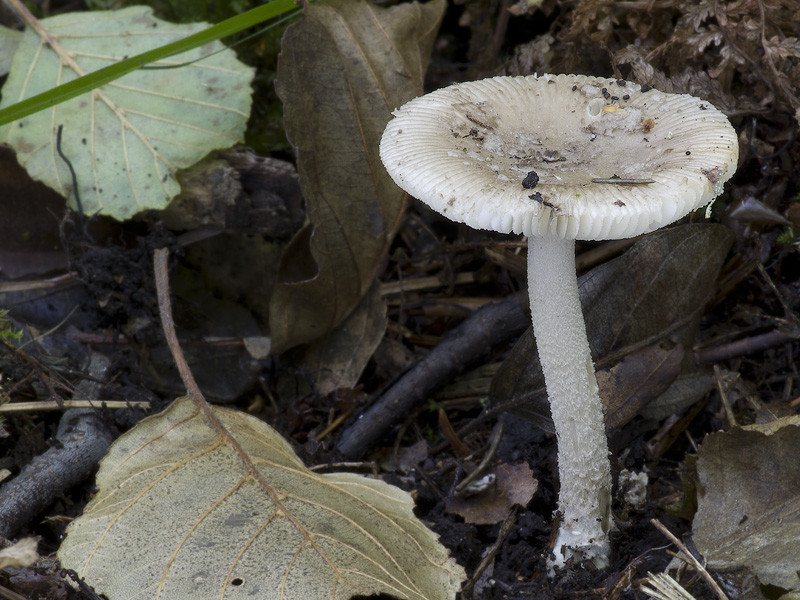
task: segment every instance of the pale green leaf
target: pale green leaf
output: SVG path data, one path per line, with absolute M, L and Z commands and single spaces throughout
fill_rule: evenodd
M 122 220 L 144 210 L 163 208 L 180 190 L 174 176 L 175 170 L 190 166 L 214 149 L 230 146 L 241 140 L 250 108 L 250 85 L 254 73 L 218 42 L 155 64 L 162 67 L 191 63 L 179 68 L 140 70 L 52 108 L 21 119 L 0 129 L 0 140 L 10 143 L 28 173 L 70 199 L 72 207 L 77 208 L 70 171 L 57 152 L 56 143 L 58 126 L 63 126 L 62 151 L 74 167 L 83 211 L 87 214 L 102 213 Z M 27 29 L 15 55 L 0 107 L 5 107 L 133 55 L 176 41 L 205 28 L 207 24 L 175 25 L 154 18 L 149 7 L 134 7 L 114 12 L 90 12 L 65 14 L 39 22 L 54 41 L 53 48 L 34 30 Z
M 0 76 L 6 75 L 9 71 L 12 59 L 22 37 L 22 33 L 0 25 Z
M 99 592 L 112 600 L 147 599 L 219 600 L 236 598 L 330 600 L 384 593 L 400 598 L 424 600 L 453 599 L 465 574 L 431 532 L 414 517 L 411 496 L 381 481 L 347 473 L 317 474 L 305 468 L 286 441 L 262 421 L 243 413 L 220 408 L 213 409 L 217 427 L 187 398 L 180 398 L 164 413 L 148 418 L 113 444 L 97 475 L 98 492 L 81 517 L 72 522 L 58 555 L 64 567 L 74 570 Z
M 278 16 L 294 10 L 293 0 L 270 0 L 270 2 L 178 40 L 143 52 L 118 61 L 15 103 L 0 110 L 0 126 L 9 123 L 59 104 L 112 82 L 138 69 L 147 68 L 158 61 L 182 54 L 201 47 Z M 42 34 L 46 35 L 46 30 L 41 30 Z

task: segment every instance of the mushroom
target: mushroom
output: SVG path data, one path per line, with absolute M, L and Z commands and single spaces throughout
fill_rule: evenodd
M 528 236 L 528 283 L 533 327 L 557 437 L 560 486 L 558 510 L 562 518 L 550 568 L 564 566 L 569 558 L 592 561 L 599 569 L 609 566 L 611 515 L 611 476 L 603 414 L 578 293 L 574 254 L 575 240 L 601 240 L 627 238 L 655 230 L 714 200 L 735 170 L 738 157 L 737 135 L 724 115 L 709 103 L 688 95 L 668 94 L 624 80 L 572 75 L 536 75 L 524 77 L 497 77 L 443 88 L 413 100 L 396 110 L 382 137 L 379 154 L 387 170 L 399 187 L 451 220 L 477 228 Z

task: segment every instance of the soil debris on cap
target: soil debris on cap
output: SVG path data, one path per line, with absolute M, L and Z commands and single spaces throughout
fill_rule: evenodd
M 538 174 L 534 171 L 529 171 L 525 177 L 522 182 L 522 187 L 526 189 L 531 189 L 535 187 L 539 182 L 539 178 Z

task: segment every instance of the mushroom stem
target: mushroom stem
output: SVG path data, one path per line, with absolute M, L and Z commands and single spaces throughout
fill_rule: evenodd
M 610 504 L 611 476 L 603 414 L 578 291 L 573 239 L 561 239 L 552 234 L 543 237 L 529 236 L 528 281 L 533 327 L 557 437 L 560 487 L 559 504 L 562 519 L 555 547 L 555 558 L 549 567 L 563 566 L 571 556 L 579 560 L 591 560 L 599 568 L 608 567 L 610 547 L 607 536 L 611 523 Z

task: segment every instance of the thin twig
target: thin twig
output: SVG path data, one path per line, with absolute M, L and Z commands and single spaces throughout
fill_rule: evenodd
M 4 586 L 0 585 L 0 597 L 6 600 L 28 600 L 27 597 L 17 593 L 9 589 Z
M 438 415 L 439 426 L 442 433 L 451 447 L 461 459 L 465 459 L 472 454 L 469 449 L 456 433 L 444 409 L 440 407 Z
M 493 46 L 495 54 L 499 55 L 505 38 L 511 13 L 510 13 L 509 9 L 512 3 L 511 0 L 502 0 L 498 16 L 496 29 L 493 34 Z
M 729 600 L 723 591 L 701 563 L 697 559 L 680 540 L 676 537 L 657 519 L 651 519 L 651 523 L 669 539 L 674 544 L 678 547 L 685 556 L 685 560 L 691 563 L 698 572 L 703 576 L 720 599 L 721 600 Z
M 474 481 L 488 468 L 490 463 L 494 458 L 502 438 L 503 428 L 503 424 L 500 420 L 495 426 L 489 442 L 489 447 L 478 467 L 456 486 L 456 495 L 459 496 L 463 495 L 468 486 Z
M 18 402 L 10 402 L 0 405 L 0 413 L 14 413 L 59 410 L 78 408 L 104 408 L 108 409 L 141 408 L 149 410 L 151 405 L 149 401 L 115 401 L 93 400 L 66 400 L 62 401 L 60 407 L 57 401 L 46 401 Z
M 800 321 L 792 309 L 788 304 L 782 293 L 778 289 L 771 277 L 770 277 L 762 263 L 757 263 L 757 269 L 780 303 L 784 310 L 785 318 L 791 322 L 796 327 L 800 326 Z
M 22 281 L 8 281 L 0 283 L 0 293 L 10 293 L 14 292 L 27 291 L 56 288 L 63 285 L 71 283 L 78 283 L 75 277 L 72 273 L 68 273 L 55 277 L 46 279 Z
M 491 348 L 522 332 L 529 324 L 529 318 L 520 306 L 526 295 L 519 293 L 495 304 L 486 305 L 474 313 L 446 336 L 428 355 L 416 364 L 378 398 L 362 416 L 344 431 L 337 447 L 344 457 L 351 459 L 360 458 L 393 428 L 399 424 L 438 389 L 451 381 L 458 375 L 478 365 Z
M 516 523 L 517 517 L 517 509 L 515 506 L 506 518 L 499 531 L 496 541 L 483 558 L 476 569 L 471 578 L 464 586 L 461 593 L 462 597 L 468 600 L 472 600 L 474 586 L 483 573 L 493 560 L 508 535 Z
M 40 340 L 45 338 L 52 334 L 63 326 L 70 318 L 80 306 L 76 305 L 61 321 L 49 330 L 34 337 L 31 333 L 31 339 L 30 339 L 18 347 L 19 350 L 24 350 L 25 347 L 30 344 L 36 344 Z
M 718 364 L 713 366 L 715 384 L 720 395 L 720 399 L 730 427 L 736 427 L 737 425 L 736 419 L 729 401 L 728 392 L 734 385 L 739 376 L 738 373 L 735 379 L 727 386 L 723 385 L 722 374 Z
M 697 364 L 712 364 L 747 355 L 751 353 L 758 352 L 784 344 L 794 342 L 797 338 L 776 330 L 727 343 L 696 350 L 694 354 Z

